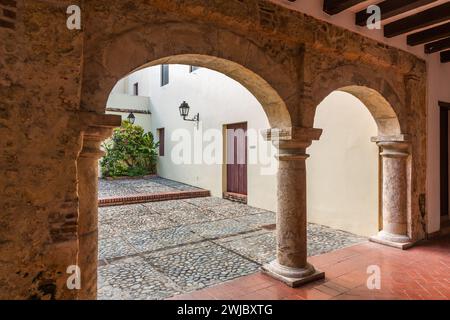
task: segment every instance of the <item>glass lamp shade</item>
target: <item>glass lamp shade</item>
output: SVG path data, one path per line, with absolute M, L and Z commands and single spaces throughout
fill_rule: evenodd
M 188 116 L 189 115 L 189 111 L 190 107 L 184 100 L 183 102 L 180 106 L 179 108 L 180 116 L 184 118 Z
M 133 113 L 130 113 L 127 118 L 130 123 L 133 124 L 135 123 L 135 117 Z

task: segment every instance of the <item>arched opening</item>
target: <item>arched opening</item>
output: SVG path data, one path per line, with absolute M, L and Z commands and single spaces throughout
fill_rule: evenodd
M 86 50 L 85 61 L 85 71 L 83 75 L 83 91 L 81 95 L 81 104 L 84 111 L 103 112 L 109 95 L 115 84 L 125 75 L 144 68 L 162 64 L 181 64 L 197 66 L 220 72 L 239 83 L 249 91 L 260 104 L 271 128 L 279 129 L 283 132 L 290 132 L 292 126 L 299 124 L 299 116 L 291 117 L 298 106 L 300 95 L 293 83 L 299 80 L 297 73 L 299 61 L 283 54 L 267 55 L 262 48 L 237 34 L 221 30 L 217 35 L 221 39 L 213 47 L 204 36 L 206 30 L 195 27 L 186 29 L 184 24 L 178 29 L 170 29 L 171 33 L 167 33 L 165 28 L 158 26 L 151 27 L 151 34 L 163 34 L 167 37 L 156 42 L 149 34 L 147 30 L 134 29 L 118 36 L 101 47 Z M 80 215 L 83 227 L 78 230 L 79 238 L 87 238 L 80 243 L 80 252 L 93 253 L 97 248 L 97 241 L 88 241 L 88 237 L 93 239 L 97 224 L 92 214 L 97 213 L 97 207 L 92 204 L 96 202 L 89 191 L 93 189 L 93 176 L 85 174 L 88 170 L 92 172 L 93 161 L 79 161 L 79 189 L 85 189 L 80 197 Z M 89 267 L 90 273 L 83 275 L 86 289 L 86 296 L 91 296 L 96 290 L 96 264 L 90 257 L 80 262 L 81 266 Z M 107 135 L 85 135 L 84 139 L 95 149 Z M 98 127 L 104 128 L 106 123 L 99 123 Z M 88 128 L 97 127 L 96 122 Z M 222 42 L 226 37 L 226 46 Z M 228 43 L 235 43 L 231 47 Z M 265 186 L 259 182 L 260 187 Z
M 140 193 L 158 195 L 158 201 L 145 200 L 137 204 L 124 203 L 120 206 L 99 208 L 99 298 L 138 299 L 160 299 L 179 293 L 185 293 L 258 271 L 261 265 L 273 259 L 275 254 L 276 168 L 275 149 L 269 141 L 265 141 L 260 132 L 273 126 L 272 122 L 281 125 L 288 124 L 288 114 L 276 109 L 283 108 L 282 101 L 266 83 L 241 67 L 237 70 L 234 63 L 232 74 L 252 88 L 252 93 L 241 83 L 222 73 L 198 65 L 205 65 L 205 60 L 192 60 L 182 57 L 181 61 L 190 65 L 169 63 L 167 59 L 146 65 L 130 73 L 114 86 L 107 103 L 107 113 L 120 115 L 124 121 L 134 111 L 136 123 L 153 135 L 156 142 L 164 143 L 164 149 L 158 148 L 156 176 L 100 181 L 100 196 L 112 197 L 116 196 L 136 198 Z M 229 176 L 234 164 L 229 161 L 229 129 L 232 135 L 243 127 L 245 123 L 245 163 L 240 163 L 239 171 L 245 164 L 245 174 L 240 170 L 233 178 L 246 178 L 246 195 L 230 192 Z M 200 121 L 184 121 L 178 106 L 184 101 L 188 102 L 191 110 L 186 119 L 191 120 L 198 114 Z M 191 195 L 200 191 L 209 191 L 213 197 Z M 224 69 L 225 61 L 212 65 L 217 69 Z M 182 199 L 172 198 L 182 193 L 186 194 Z M 238 144 L 243 141 L 237 138 L 231 142 Z M 236 149 L 238 159 L 240 155 L 239 145 Z M 134 282 L 135 276 L 143 280 Z M 246 204 L 238 203 L 244 199 Z
M 378 91 L 362 86 L 347 86 L 334 91 L 323 100 L 316 110 L 314 122 L 315 127 L 323 129 L 322 139 L 309 148 L 311 158 L 308 167 L 308 207 L 309 221 L 323 224 L 366 237 L 373 236 L 382 230 L 379 234 L 386 235 L 391 240 L 400 240 L 395 234 L 402 234 L 401 242 L 407 242 L 407 215 L 408 205 L 407 192 L 409 183 L 409 151 L 407 139 L 402 133 L 397 116 L 388 101 Z
M 345 231 L 361 236 L 369 237 L 377 233 L 379 229 L 379 149 L 375 143 L 371 142 L 371 138 L 377 135 L 377 125 L 369 111 L 359 99 L 352 95 L 342 91 L 335 91 L 325 98 L 317 108 L 313 127 L 324 129 L 321 138 L 308 149 L 311 159 L 307 162 L 308 208 L 308 215 L 309 221 Z

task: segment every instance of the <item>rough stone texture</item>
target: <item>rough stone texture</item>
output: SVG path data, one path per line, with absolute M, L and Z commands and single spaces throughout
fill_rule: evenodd
M 289 131 L 291 127 L 312 128 L 316 105 L 333 90 L 340 89 L 352 93 L 363 101 L 375 117 L 380 129 L 380 135 L 407 134 L 411 135 L 411 152 L 408 161 L 408 236 L 414 240 L 424 238 L 426 212 L 420 212 L 419 197 L 425 193 L 426 145 L 426 64 L 414 56 L 321 21 L 262 0 L 144 0 L 128 1 L 116 0 L 32 1 L 16 0 L 12 28 L 0 22 L 0 136 L 0 191 L 0 257 L 0 298 L 27 299 L 95 298 L 96 238 L 96 203 L 91 197 L 96 177 L 89 174 L 79 157 L 83 144 L 87 143 L 85 132 L 92 126 L 114 127 L 118 119 L 97 116 L 104 113 L 106 100 L 115 82 L 136 68 L 164 63 L 183 63 L 207 67 L 224 73 L 245 85 L 262 104 L 272 127 Z M 89 276 L 83 283 L 81 292 L 66 289 L 66 268 L 80 260 Z M 82 31 L 66 29 L 66 7 L 71 4 L 81 4 L 83 14 Z M 101 141 L 92 141 L 92 148 Z M 78 191 L 84 191 L 85 199 Z
M 142 257 L 136 257 L 114 262 L 106 266 L 99 267 L 99 290 L 98 294 L 100 299 L 107 300 L 137 300 L 160 299 L 166 298 L 180 292 L 175 283 L 154 269 Z
M 176 251 L 174 250 L 169 254 L 149 256 L 149 261 L 154 268 L 166 275 L 185 291 L 190 291 L 228 280 L 257 271 L 259 266 L 258 264 L 220 246 L 210 243 L 203 243 L 189 246 L 188 248 L 181 248 Z
M 80 101 L 83 35 L 78 32 L 71 32 L 65 28 L 66 18 L 64 6 L 42 1 L 17 1 L 17 16 L 14 29 L 0 27 L 0 137 L 0 218 L 0 299 L 72 299 L 77 297 L 77 292 L 66 290 L 67 266 L 76 264 L 78 252 L 77 234 L 78 204 L 76 163 L 82 142 L 81 138 L 82 124 L 77 113 L 80 109 Z M 81 1 L 72 1 L 75 5 Z
M 199 188 L 174 181 L 160 178 L 161 177 L 147 177 L 149 178 L 133 179 L 123 179 L 111 180 L 99 179 L 99 198 L 115 196 L 121 196 L 134 195 L 144 193 L 159 193 L 179 191 L 200 190 Z

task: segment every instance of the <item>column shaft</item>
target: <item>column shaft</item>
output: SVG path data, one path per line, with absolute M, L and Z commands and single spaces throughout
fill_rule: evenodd
M 408 235 L 407 222 L 407 194 L 408 188 L 407 169 L 409 153 L 409 144 L 402 141 L 379 141 L 378 144 L 382 149 L 381 155 L 383 172 L 382 181 L 382 205 L 383 227 L 377 236 L 371 238 L 372 241 L 404 249 L 411 245 L 411 241 Z
M 277 177 L 277 228 L 277 247 L 276 260 L 263 266 L 262 270 L 271 276 L 284 282 L 290 286 L 295 287 L 311 281 L 324 278 L 324 273 L 316 270 L 312 265 L 307 262 L 307 242 L 306 169 L 306 159 L 310 156 L 306 155 L 306 149 L 312 142 L 320 137 L 321 130 L 309 128 L 290 128 L 286 130 L 274 130 L 267 132 L 267 136 L 278 149 L 278 157 L 279 165 Z
M 79 254 L 78 263 L 81 273 L 81 287 L 78 297 L 80 299 L 96 299 L 97 295 L 97 277 L 98 255 L 98 161 L 104 154 L 100 149 L 101 142 L 112 133 L 112 129 L 101 127 L 91 127 L 84 133 L 83 140 L 83 147 L 77 163 L 78 173 L 79 216 L 78 225 Z
M 307 239 L 306 230 L 307 226 L 306 211 L 306 166 L 305 161 L 308 156 L 278 156 L 279 166 L 277 179 L 278 187 L 278 203 L 277 226 L 278 230 L 277 237 L 277 259 L 280 264 L 288 267 L 297 268 L 302 268 L 306 267 L 307 261 Z

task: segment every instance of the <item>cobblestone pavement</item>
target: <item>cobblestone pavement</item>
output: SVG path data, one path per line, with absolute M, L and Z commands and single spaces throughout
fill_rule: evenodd
M 191 199 L 155 202 L 131 205 L 99 208 L 99 266 L 98 299 L 163 299 L 171 296 L 196 290 L 256 272 L 262 264 L 275 259 L 275 213 L 213 197 Z M 317 255 L 347 246 L 366 241 L 366 239 L 349 233 L 314 224 L 308 224 L 308 245 L 309 255 Z
M 199 188 L 174 181 L 155 176 L 150 176 L 146 177 L 133 179 L 117 179 L 113 180 L 99 179 L 99 198 L 118 196 L 123 196 L 146 193 L 157 193 L 181 191 L 194 190 L 198 190 Z

